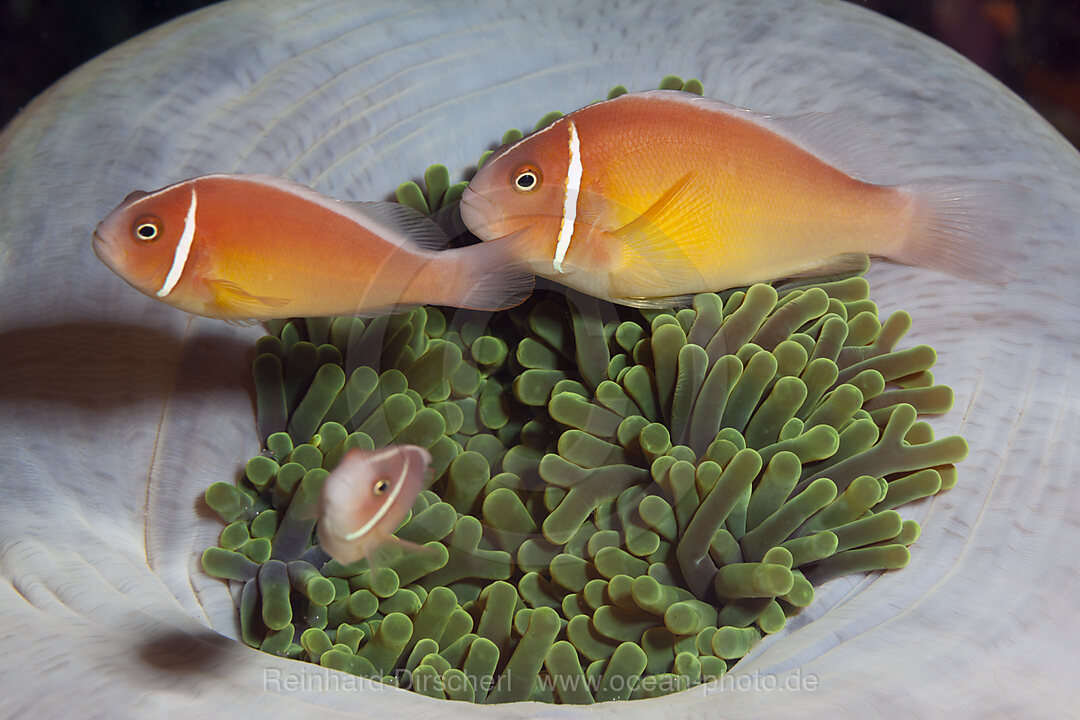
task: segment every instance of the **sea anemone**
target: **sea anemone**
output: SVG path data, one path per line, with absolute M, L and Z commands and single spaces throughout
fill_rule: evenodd
M 886 713 L 1067 714 L 1074 709 L 1077 559 L 1078 460 L 1070 432 L 1080 420 L 1076 334 L 1080 157 L 1046 122 L 998 83 L 938 44 L 847 3 L 785 0 L 603 6 L 566 1 L 509 5 L 482 0 L 448 9 L 423 2 L 295 4 L 266 0 L 253 3 L 223 3 L 141 36 L 76 71 L 36 100 L 0 134 L 0 325 L 5 353 L 0 395 L 5 443 L 0 532 L 7 701 L 12 712 L 52 716 L 179 714 L 289 716 L 316 709 L 393 717 L 425 711 L 472 717 L 486 709 L 434 701 L 364 681 L 351 688 L 298 663 L 246 648 L 226 584 L 203 573 L 200 553 L 218 541 L 222 525 L 201 499 L 209 483 L 230 477 L 260 448 L 250 384 L 250 348 L 262 332 L 188 317 L 134 293 L 95 260 L 88 244 L 93 225 L 127 193 L 212 171 L 262 172 L 289 177 L 335 197 L 377 200 L 435 160 L 462 169 L 507 126 L 525 126 L 553 107 L 573 108 L 590 101 L 613 80 L 644 88 L 666 71 L 698 76 L 714 97 L 781 115 L 842 109 L 873 129 L 896 155 L 887 182 L 951 175 L 1016 182 L 1032 189 L 1041 202 L 1010 284 L 994 287 L 876 261 L 866 276 L 885 317 L 903 307 L 914 320 L 905 342 L 937 348 L 935 372 L 955 389 L 955 411 L 930 422 L 937 436 L 963 435 L 971 448 L 958 485 L 908 513 L 924 529 L 905 571 L 835 579 L 821 586 L 812 605 L 764 640 L 729 673 L 735 692 L 696 690 L 618 706 L 619 714 L 674 712 L 732 717 Z M 606 709 L 503 705 L 493 716 L 584 715 Z
M 911 319 L 898 311 L 881 325 L 864 280 L 853 275 L 698 294 L 689 308 L 641 312 L 583 296 L 538 290 L 526 303 L 498 315 L 427 308 L 376 319 L 320 318 L 270 323 L 276 332 L 259 340 L 253 364 L 259 432 L 268 452 L 250 458 L 237 485 L 217 481 L 206 490 L 206 502 L 228 525 L 202 559 L 207 573 L 236 583 L 242 641 L 254 647 L 442 698 L 492 703 L 529 699 L 577 703 L 656 696 L 719 680 L 762 636 L 777 632 L 815 596 L 810 579 L 906 566 L 919 526 L 893 509 L 953 486 L 968 447 L 959 436 L 937 439 L 916 414 L 946 412 L 953 403 L 952 389 L 933 383 L 931 347 L 896 348 Z M 406 555 L 380 569 L 331 562 L 313 540 L 314 506 L 323 481 L 349 449 L 383 447 L 391 443 L 422 444 L 434 457 L 432 489 L 422 492 L 398 533 L 434 552 L 428 557 Z M 433 165 L 424 174 L 424 188 L 411 181 L 398 186 L 397 197 L 422 212 L 451 218 L 464 183 L 451 186 L 446 166 Z M 660 86 L 700 93 L 700 83 L 668 75 Z M 502 141 L 515 141 L 523 132 L 511 129 Z

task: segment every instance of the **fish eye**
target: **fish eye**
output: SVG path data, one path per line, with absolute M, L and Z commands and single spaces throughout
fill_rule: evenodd
M 390 484 L 388 480 L 384 479 L 380 479 L 375 483 L 373 487 L 373 491 L 374 495 L 378 496 L 384 494 L 389 488 Z
M 161 233 L 161 223 L 157 218 L 147 217 L 139 219 L 134 225 L 133 230 L 134 236 L 139 240 L 145 242 L 151 242 L 157 239 Z
M 541 181 L 539 173 L 534 167 L 525 167 L 515 175 L 513 183 L 515 190 L 522 193 L 527 193 L 532 191 L 539 187 Z

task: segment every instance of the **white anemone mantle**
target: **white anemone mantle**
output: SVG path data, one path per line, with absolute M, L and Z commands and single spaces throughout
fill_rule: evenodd
M 596 1 L 232 0 L 157 28 L 84 65 L 43 94 L 0 134 L 0 626 L 3 711 L 13 717 L 374 717 L 675 717 L 1064 716 L 1076 711 L 1080 660 L 1080 463 L 1075 432 L 1080 423 L 1080 284 L 1080 155 L 1038 115 L 996 81 L 937 43 L 849 3 L 788 0 Z M 210 481 L 229 479 L 257 448 L 249 380 L 250 346 L 260 332 L 187 316 L 132 291 L 91 254 L 93 225 L 132 189 L 150 190 L 199 173 L 239 171 L 283 175 L 343 199 L 379 199 L 435 161 L 464 170 L 509 127 L 528 127 L 551 108 L 568 111 L 604 95 L 613 83 L 647 90 L 668 72 L 701 79 L 708 95 L 773 114 L 842 110 L 876 131 L 894 157 L 882 182 L 951 175 L 1021 182 L 1041 201 L 1015 282 L 1001 288 L 877 262 L 868 276 L 883 313 L 903 307 L 915 317 L 908 343 L 929 342 L 940 351 L 936 377 L 956 388 L 956 408 L 933 423 L 938 433 L 962 433 L 972 445 L 957 487 L 908 511 L 924 525 L 909 569 L 835 581 L 820 589 L 815 605 L 739 663 L 726 690 L 700 688 L 657 700 L 582 708 L 530 704 L 478 708 L 342 680 L 350 677 L 259 653 L 237 642 L 235 611 L 224 584 L 202 575 L 199 556 L 221 529 L 199 498 Z

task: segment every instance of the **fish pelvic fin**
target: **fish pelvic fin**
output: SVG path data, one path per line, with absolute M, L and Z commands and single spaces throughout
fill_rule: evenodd
M 627 289 L 626 298 L 617 301 L 629 304 L 632 300 L 638 307 L 649 298 L 657 298 L 661 308 L 673 304 L 671 289 L 673 285 L 701 284 L 700 272 L 693 258 L 708 258 L 715 254 L 716 238 L 710 211 L 714 203 L 698 196 L 700 185 L 694 182 L 696 173 L 690 172 L 672 185 L 648 208 L 636 218 L 609 233 L 622 249 L 622 265 L 612 271 L 614 290 Z
M 389 567 L 406 555 L 436 556 L 440 550 L 432 545 L 421 545 L 384 532 L 372 531 L 363 542 L 364 555 L 367 559 L 369 567 L 373 572 L 384 567 Z
M 1038 198 L 1029 188 L 1005 182 L 960 180 L 955 182 L 939 181 L 910 184 L 901 188 L 914 195 L 913 210 L 907 233 L 886 256 L 901 262 L 941 271 L 957 277 L 993 284 L 1002 284 L 1016 277 L 1018 267 L 1023 261 L 1023 248 L 1028 247 L 1033 227 L 1038 222 Z
M 237 284 L 231 281 L 218 279 L 206 281 L 213 295 L 213 303 L 221 314 L 222 318 L 230 322 L 240 324 L 250 324 L 256 322 L 255 318 L 267 318 L 275 316 L 273 310 L 283 307 L 289 303 L 287 299 L 255 296 Z

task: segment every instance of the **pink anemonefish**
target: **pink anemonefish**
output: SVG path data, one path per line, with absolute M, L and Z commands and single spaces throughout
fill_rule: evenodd
M 133 192 L 97 226 L 93 238 L 93 250 L 104 263 L 140 292 L 190 313 L 237 322 L 303 316 L 379 314 L 403 305 L 432 304 L 483 310 L 503 309 L 520 303 L 531 291 L 534 276 L 515 262 L 505 247 L 493 243 L 440 251 L 448 238 L 434 222 L 408 207 L 388 202 L 347 203 L 330 198 L 299 184 L 269 176 L 216 174 L 186 180 L 151 193 Z
M 426 552 L 431 551 L 392 535 L 405 518 L 421 490 L 425 488 L 425 477 L 432 458 L 426 449 L 413 445 L 392 445 L 376 450 L 369 451 L 354 449 L 346 453 L 324 481 L 317 505 L 317 534 L 320 546 L 334 559 L 343 564 L 350 564 L 367 557 L 370 567 L 384 566 L 393 549 Z
M 687 299 L 678 296 L 794 276 L 825 274 L 846 269 L 867 253 L 968 278 L 997 281 L 1009 270 L 1008 245 L 1031 217 L 1031 191 L 1008 183 L 970 181 L 875 185 L 852 177 L 825 158 L 847 154 L 847 164 L 880 165 L 879 152 L 859 147 L 850 127 L 821 112 L 788 118 L 763 115 L 680 91 L 653 91 L 626 95 L 587 106 L 496 152 L 478 171 L 462 197 L 461 214 L 465 225 L 482 240 L 510 242 L 535 273 L 595 296 L 630 305 L 660 306 Z

